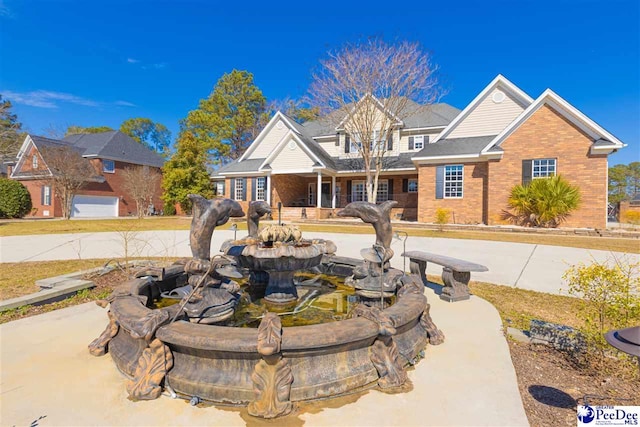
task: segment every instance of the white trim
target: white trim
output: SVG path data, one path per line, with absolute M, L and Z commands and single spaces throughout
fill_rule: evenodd
M 313 160 L 321 165 L 321 167 L 326 168 L 326 166 L 306 145 L 300 138 L 297 132 L 290 130 L 281 139 L 276 146 L 264 161 L 258 168 L 260 170 L 267 164 L 271 164 L 276 155 L 281 152 L 284 147 L 285 143 L 289 141 L 290 136 L 304 152 Z
M 20 159 L 22 155 L 26 152 L 26 149 L 28 145 L 29 142 L 33 143 L 33 142 L 29 134 L 27 134 L 16 156 L 17 159 Z
M 267 124 L 261 131 L 247 149 L 237 161 L 243 161 L 247 156 L 253 152 L 258 145 L 259 145 L 266 135 L 277 122 L 280 119 L 284 121 L 291 131 L 298 133 L 294 126 L 291 123 L 284 114 L 279 111 L 277 111 Z
M 392 174 L 401 174 L 406 171 L 417 172 L 417 170 L 414 166 L 414 168 L 405 168 L 389 169 L 385 169 L 380 172 L 384 173 L 385 175 Z M 352 174 L 356 175 L 360 174 L 365 173 L 364 169 L 360 170 L 356 170 L 338 171 L 337 174 L 341 175 Z
M 337 137 L 339 137 L 339 134 L 337 133 L 335 134 L 325 135 L 315 136 L 311 138 L 315 140 L 318 139 L 334 139 Z
M 498 86 L 502 86 L 518 98 L 521 103 L 526 106 L 532 103 L 533 99 L 528 95 L 503 76 L 499 74 L 482 90 L 452 122 L 432 141 L 429 143 L 434 143 L 445 137 L 478 106 L 491 91 Z
M 412 158 L 412 162 L 421 164 L 442 163 L 443 160 L 457 160 L 461 161 L 470 162 L 484 161 L 492 159 L 501 159 L 503 154 L 502 152 L 494 152 L 490 153 L 469 154 L 459 155 L 448 155 L 442 156 L 420 157 L 416 157 Z
M 526 109 L 508 126 L 487 145 L 481 152 L 486 153 L 493 145 L 498 146 L 532 115 L 544 105 L 548 104 L 553 108 L 594 139 L 599 136 L 607 140 L 611 141 L 615 148 L 624 148 L 626 145 L 593 121 L 550 89 L 547 89 Z
M 408 133 L 424 131 L 429 130 L 435 130 L 439 129 L 443 130 L 446 126 L 442 125 L 440 126 L 421 127 L 409 128 L 404 128 L 400 129 L 401 133 L 404 135 Z

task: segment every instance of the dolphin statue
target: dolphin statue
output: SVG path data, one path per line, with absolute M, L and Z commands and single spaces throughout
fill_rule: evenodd
M 363 222 L 368 223 L 373 225 L 376 235 L 376 245 L 382 245 L 386 251 L 390 249 L 393 233 L 392 227 L 390 221 L 390 217 L 391 209 L 399 203 L 393 200 L 389 200 L 379 204 L 375 204 L 367 202 L 352 202 L 338 212 L 336 216 L 345 217 L 355 217 L 360 218 Z
M 258 233 L 258 229 L 259 223 L 260 218 L 266 214 L 271 212 L 271 208 L 267 202 L 263 201 L 254 201 L 249 204 L 247 215 L 248 236 L 253 237 L 257 237 Z
M 190 244 L 193 257 L 199 259 L 206 260 L 210 260 L 210 250 L 212 235 L 216 227 L 227 223 L 230 217 L 240 217 L 244 216 L 244 212 L 240 204 L 236 200 L 218 198 L 210 200 L 199 195 L 189 194 L 188 197 L 192 203 L 193 218 L 191 223 L 190 236 Z

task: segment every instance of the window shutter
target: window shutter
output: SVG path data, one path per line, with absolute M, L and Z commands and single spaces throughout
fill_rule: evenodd
M 408 138 L 409 144 L 409 150 L 413 150 L 414 148 L 414 138 L 415 137 L 411 136 Z
M 394 200 L 393 194 L 394 195 L 393 183 L 393 179 L 388 179 L 388 200 Z
M 445 166 L 437 166 L 436 171 L 436 199 L 443 199 L 444 197 L 444 182 L 445 170 Z
M 241 178 L 242 182 L 242 196 L 241 200 L 244 201 L 248 200 L 247 199 L 247 179 L 245 178 Z
M 404 193 L 408 192 L 408 179 L 403 179 L 402 184 L 402 192 Z
M 257 179 L 257 178 L 253 177 L 255 178 L 252 178 L 251 186 L 252 184 L 252 189 L 251 194 L 252 192 L 251 200 L 254 201 L 256 200 Z
M 236 188 L 235 183 L 235 179 L 232 178 L 230 181 L 230 196 L 229 198 L 234 200 L 236 199 L 235 188 Z
M 429 137 L 428 135 L 424 135 L 423 138 L 423 147 L 425 146 L 427 146 L 425 145 L 429 143 Z
M 222 196 L 225 196 L 226 194 L 226 180 L 224 181 L 222 181 Z
M 41 189 L 41 205 L 45 206 L 45 186 L 42 186 Z
M 388 136 L 387 145 L 387 149 L 388 151 L 392 151 L 393 149 L 393 137 L 392 133 Z
M 339 146 L 340 144 L 340 134 L 337 134 L 336 137 L 337 137 L 336 139 L 335 146 Z
M 346 135 L 345 138 L 345 147 L 344 152 L 346 153 L 350 153 L 350 139 L 349 135 Z
M 347 180 L 347 201 L 348 203 L 351 202 L 352 198 L 352 182 L 351 180 Z
M 532 177 L 532 160 L 523 160 L 522 163 L 522 185 L 526 185 L 531 181 Z

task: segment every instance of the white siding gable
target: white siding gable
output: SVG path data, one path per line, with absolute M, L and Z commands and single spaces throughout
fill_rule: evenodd
M 273 174 L 296 171 L 304 171 L 308 170 L 310 172 L 315 162 L 295 140 L 292 135 L 284 141 L 279 152 L 275 154 L 275 156 L 270 164 L 271 168 Z
M 265 158 L 273 151 L 284 136 L 290 129 L 282 119 L 278 119 L 277 121 L 259 143 L 248 156 L 247 159 L 254 159 Z
M 454 138 L 497 135 L 519 116 L 523 112 L 525 108 L 510 92 L 501 87 L 497 87 L 488 93 L 484 98 L 447 136 L 447 138 Z M 496 103 L 494 100 L 494 95 L 498 90 L 504 94 L 502 102 Z

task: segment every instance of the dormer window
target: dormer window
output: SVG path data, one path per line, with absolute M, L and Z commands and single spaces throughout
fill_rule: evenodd
M 411 136 L 408 138 L 409 146 L 409 150 L 419 150 L 423 149 L 425 145 L 429 142 L 429 136 L 427 135 L 419 135 L 417 136 Z
M 36 154 L 35 153 L 32 157 L 32 167 L 33 169 L 37 169 L 38 167 L 38 158 Z
M 103 172 L 108 173 L 115 173 L 115 163 L 113 160 L 109 160 L 103 159 Z

